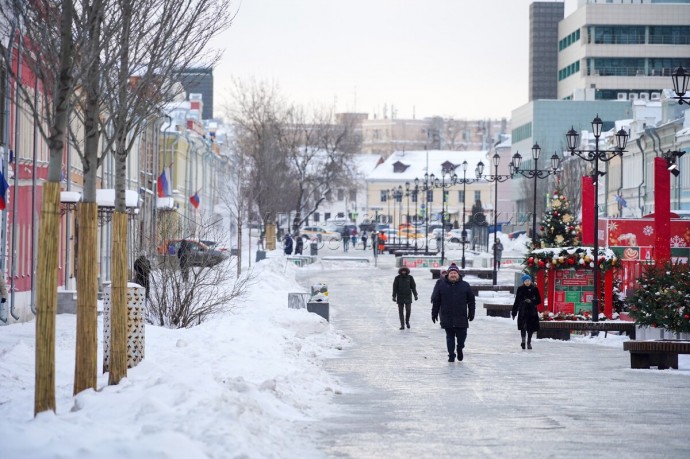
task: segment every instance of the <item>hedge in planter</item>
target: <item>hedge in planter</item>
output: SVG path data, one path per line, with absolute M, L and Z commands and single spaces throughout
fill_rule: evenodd
M 675 333 L 690 333 L 690 269 L 687 264 L 675 263 L 668 263 L 660 266 L 654 265 L 646 266 L 642 275 L 638 280 L 640 288 L 626 299 L 630 314 L 640 326 L 660 327 Z

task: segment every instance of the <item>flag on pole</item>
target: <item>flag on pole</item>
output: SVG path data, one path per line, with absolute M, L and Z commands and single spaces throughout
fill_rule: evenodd
M 6 209 L 6 194 L 9 187 L 9 185 L 5 179 L 4 175 L 0 169 L 0 210 L 2 210 Z
M 170 176 L 170 166 L 166 166 L 160 176 L 158 177 L 157 186 L 158 197 L 169 197 L 172 195 L 171 191 L 169 178 Z
M 620 195 L 615 195 L 615 199 L 619 205 L 623 208 L 625 208 L 627 207 L 627 203 L 625 199 Z
M 195 209 L 199 207 L 200 203 L 200 198 L 197 191 L 194 195 L 189 198 L 190 203 L 194 206 Z

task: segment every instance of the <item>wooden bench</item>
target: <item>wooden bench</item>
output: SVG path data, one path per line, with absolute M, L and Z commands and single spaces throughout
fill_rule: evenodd
M 485 304 L 483 306 L 485 310 L 486 308 L 487 316 L 498 317 L 510 318 L 510 316 L 513 306 L 512 304 L 483 303 Z
M 461 269 L 460 271 L 463 277 L 470 275 L 476 276 L 482 279 L 493 279 L 493 271 L 489 269 L 469 268 Z M 432 279 L 436 279 L 440 278 L 440 271 L 439 267 L 430 269 L 432 275 Z
M 482 284 L 477 285 L 469 284 L 475 296 L 478 296 L 479 292 L 485 291 L 492 292 L 507 292 L 512 293 L 514 288 L 513 286 L 505 285 L 480 285 Z
M 608 321 L 595 322 L 587 321 L 561 321 L 556 320 L 552 321 L 540 321 L 540 329 L 537 333 L 537 338 L 542 339 L 547 338 L 563 340 L 569 340 L 571 331 L 601 331 L 605 332 L 605 336 L 610 331 L 625 332 L 631 339 L 635 339 L 635 324 L 632 322 Z
M 631 368 L 636 369 L 648 369 L 652 366 L 656 366 L 659 369 L 667 369 L 669 368 L 678 369 L 678 354 L 690 354 L 690 341 L 672 340 L 653 340 L 651 341 L 628 341 L 623 343 L 625 351 L 630 351 L 630 356 Z

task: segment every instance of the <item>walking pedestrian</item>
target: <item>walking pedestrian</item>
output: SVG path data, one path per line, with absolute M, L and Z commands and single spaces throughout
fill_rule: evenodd
M 461 278 L 460 269 L 452 263 L 447 272 L 446 278 L 440 280 L 437 293 L 434 299 L 432 310 L 432 320 L 434 324 L 440 317 L 440 326 L 445 329 L 448 354 L 448 362 L 454 362 L 456 357 L 456 339 L 457 341 L 457 361 L 462 361 L 464 357 L 463 353 L 469 322 L 473 320 L 475 315 L 475 298 L 469 284 Z
M 189 254 L 191 249 L 190 242 L 185 239 L 183 239 L 180 243 L 177 253 L 179 264 L 180 269 L 182 274 L 183 281 L 188 283 L 189 277 Z
M 303 251 L 304 241 L 302 237 L 301 236 L 297 236 L 295 240 L 295 255 L 302 255 Z
M 380 231 L 378 234 L 377 239 L 378 249 L 378 253 L 381 254 L 384 252 L 385 248 L 385 244 L 387 240 L 387 238 L 384 232 Z
M 496 259 L 497 269 L 500 269 L 500 267 L 502 255 L 504 248 L 500 240 L 497 239 L 492 248 L 495 252 Z
M 351 237 L 350 229 L 346 227 L 345 227 L 342 234 L 343 246 L 343 248 L 344 252 L 348 252 L 349 248 L 349 245 Z
M 358 239 L 358 232 L 356 228 L 352 228 L 351 233 L 351 240 L 353 249 L 356 249 L 356 247 Z
M 414 300 L 417 301 L 418 297 L 415 280 L 410 274 L 410 270 L 405 265 L 398 270 L 398 274 L 395 278 L 393 283 L 392 300 L 398 304 L 400 324 L 400 330 L 405 330 L 405 324 L 409 330 L 411 324 L 409 323 L 411 312 L 412 297 L 414 296 Z M 402 315 L 404 311 L 406 315 Z
M 146 258 L 146 253 L 142 253 L 134 262 L 133 267 L 135 275 L 134 278 L 134 282 L 140 285 L 145 288 L 145 295 L 147 299 L 149 298 L 150 288 L 150 282 L 151 264 L 147 257 Z
M 533 333 L 539 330 L 540 326 L 539 321 L 539 316 L 537 307 L 542 301 L 538 288 L 533 283 L 530 275 L 526 274 L 521 277 L 522 285 L 517 289 L 514 303 L 511 314 L 514 321 L 517 315 L 517 326 L 520 331 L 521 337 L 521 346 L 524 350 L 526 345 L 525 340 L 527 334 L 527 349 L 532 349 L 531 341 Z
M 367 246 L 368 235 L 365 229 L 362 233 L 361 238 L 363 246 L 363 250 L 366 250 Z
M 284 241 L 284 253 L 289 256 L 292 254 L 293 248 L 293 240 L 290 234 L 288 232 L 285 236 Z

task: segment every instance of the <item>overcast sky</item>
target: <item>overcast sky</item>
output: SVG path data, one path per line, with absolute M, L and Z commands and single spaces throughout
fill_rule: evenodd
M 381 117 L 386 106 L 389 116 L 394 105 L 398 118 L 422 117 L 437 115 L 471 119 L 510 117 L 511 110 L 527 102 L 528 86 L 529 6 L 533 0 L 241 0 L 233 0 L 237 14 L 231 27 L 214 42 L 216 47 L 224 48 L 223 60 L 214 70 L 216 117 L 228 102 L 228 90 L 231 77 L 275 82 L 288 100 L 307 107 L 335 105 L 337 111 L 358 111 Z M 566 16 L 575 8 L 577 0 L 566 0 Z

